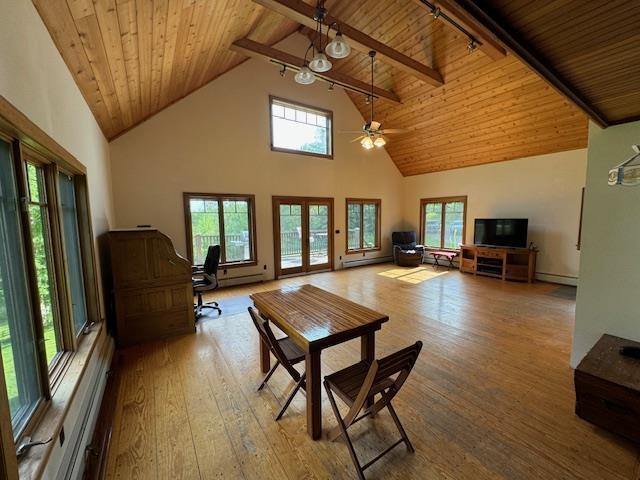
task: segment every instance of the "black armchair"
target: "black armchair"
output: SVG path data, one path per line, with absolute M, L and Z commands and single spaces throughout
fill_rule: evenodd
M 209 246 L 202 270 L 193 266 L 192 281 L 194 295 L 197 295 L 197 303 L 194 308 L 196 318 L 202 315 L 202 309 L 209 308 L 217 310 L 220 315 L 222 311 L 217 302 L 213 302 L 203 303 L 202 293 L 213 291 L 219 287 L 217 276 L 217 272 L 220 258 L 220 245 Z
M 421 245 L 417 245 L 417 236 L 415 231 L 407 231 L 403 232 L 392 232 L 393 256 L 394 263 L 400 266 L 410 266 L 414 267 L 419 266 L 422 262 L 424 251 L 424 247 Z

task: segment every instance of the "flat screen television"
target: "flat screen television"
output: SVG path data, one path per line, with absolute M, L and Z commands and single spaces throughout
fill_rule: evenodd
M 527 248 L 528 219 L 475 219 L 474 236 L 474 244 L 480 245 L 523 248 Z

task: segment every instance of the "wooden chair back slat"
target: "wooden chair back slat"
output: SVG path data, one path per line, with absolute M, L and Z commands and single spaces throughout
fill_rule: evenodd
M 300 374 L 293 366 L 281 348 L 279 343 L 269 325 L 268 320 L 263 318 L 255 308 L 251 307 L 247 307 L 254 324 L 263 340 L 267 345 L 276 358 L 284 368 L 288 371 L 295 381 L 300 380 Z

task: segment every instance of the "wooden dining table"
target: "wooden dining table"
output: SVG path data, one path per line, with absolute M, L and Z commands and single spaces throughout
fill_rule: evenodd
M 388 320 L 388 316 L 314 286 L 306 284 L 299 286 L 286 287 L 281 289 L 256 293 L 250 296 L 255 306 L 261 314 L 291 338 L 305 352 L 307 419 L 307 431 L 314 440 L 321 438 L 322 428 L 321 391 L 321 353 L 323 349 L 360 337 L 361 341 L 361 356 L 363 360 L 373 361 L 375 357 L 375 332 Z M 270 368 L 270 350 L 260 339 L 260 360 L 262 373 L 267 373 Z

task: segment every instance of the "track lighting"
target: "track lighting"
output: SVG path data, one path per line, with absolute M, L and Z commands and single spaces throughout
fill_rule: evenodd
M 474 39 L 472 38 L 471 38 L 467 46 L 468 51 L 469 53 L 473 53 L 477 48 L 477 45 Z
M 280 71 L 279 72 L 280 76 L 283 77 L 285 76 L 287 70 L 287 66 L 286 65 L 282 65 L 282 67 Z

